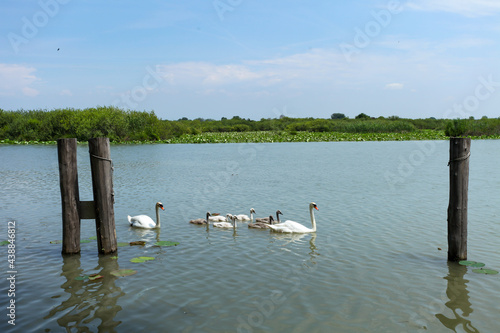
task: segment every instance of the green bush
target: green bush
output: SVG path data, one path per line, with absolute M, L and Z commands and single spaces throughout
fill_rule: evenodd
M 445 132 L 445 136 L 446 135 L 450 137 L 457 137 L 466 136 L 467 134 L 467 124 L 465 119 L 454 119 L 456 120 L 449 121 L 446 126 Z

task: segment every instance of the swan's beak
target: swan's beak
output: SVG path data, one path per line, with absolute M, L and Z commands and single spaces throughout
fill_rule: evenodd
M 315 204 L 314 208 L 319 211 L 319 209 Z
M 163 210 L 164 210 L 164 207 L 162 206 L 158 206 Z

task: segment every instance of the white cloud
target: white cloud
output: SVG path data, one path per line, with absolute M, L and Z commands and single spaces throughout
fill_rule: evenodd
M 71 90 L 67 89 L 63 89 L 60 93 L 61 96 L 73 96 L 73 92 L 72 94 Z
M 261 74 L 252 71 L 245 66 L 233 64 L 217 65 L 204 62 L 185 62 L 168 65 L 161 65 L 157 66 L 157 72 L 171 84 L 175 85 L 190 84 L 215 85 L 221 85 L 254 80 L 260 78 Z
M 27 87 L 23 87 L 22 90 L 23 94 L 27 96 L 32 97 L 37 96 L 39 93 L 39 91 L 33 88 Z
M 300 85 L 306 81 L 311 82 L 335 81 L 345 70 L 346 63 L 344 57 L 336 51 L 320 50 L 315 50 L 311 52 L 264 60 L 250 60 L 237 64 L 224 64 L 220 65 L 204 62 L 187 62 L 157 66 L 157 71 L 170 85 L 182 85 L 201 86 L 206 89 L 213 87 L 225 86 L 229 89 L 235 85 L 249 83 L 262 88 L 280 84 L 290 84 L 295 81 Z M 335 77 L 329 77 L 329 73 L 335 73 Z
M 475 17 L 495 15 L 496 13 L 500 12 L 500 1 L 496 0 L 477 0 L 473 1 L 467 0 L 411 0 L 406 4 L 406 8 L 411 10 L 430 11 L 434 11 L 449 12 L 462 15 L 468 17 Z
M 32 67 L 28 67 L 20 65 L 12 64 L 0 64 L 0 95 L 15 95 L 21 92 L 23 95 L 32 97 L 38 95 L 39 91 L 30 86 L 34 83 L 39 80 L 33 73 L 37 70 Z
M 315 49 L 308 52 L 273 58 L 242 61 L 239 63 L 216 64 L 205 62 L 186 62 L 157 66 L 157 71 L 165 80 L 164 92 L 174 94 L 181 91 L 189 91 L 194 94 L 207 96 L 220 95 L 236 97 L 260 96 L 286 98 L 295 98 L 302 95 L 328 96 L 342 99 L 351 92 L 372 91 L 374 86 L 389 90 L 406 90 L 409 86 L 421 92 L 421 87 L 428 87 L 430 81 L 436 85 L 435 92 L 451 89 L 449 82 L 459 82 L 457 78 L 469 77 L 478 71 L 478 65 L 490 63 L 482 59 L 471 58 L 466 64 L 446 50 L 461 47 L 458 40 L 452 40 L 442 51 L 439 44 L 420 40 L 406 41 L 402 39 L 400 44 L 406 45 L 398 52 L 387 53 L 384 48 L 379 52 L 361 49 L 352 62 L 347 62 L 341 52 L 336 49 Z M 480 45 L 486 42 L 470 38 L 464 44 L 473 45 Z
M 403 83 L 390 83 L 385 85 L 385 89 L 392 90 L 399 90 L 403 89 L 404 85 Z

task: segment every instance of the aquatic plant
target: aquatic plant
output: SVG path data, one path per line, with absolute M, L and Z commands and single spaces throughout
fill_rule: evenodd
M 138 257 L 130 259 L 131 262 L 138 263 L 144 262 L 152 260 L 156 259 L 153 257 L 140 256 L 142 257 Z

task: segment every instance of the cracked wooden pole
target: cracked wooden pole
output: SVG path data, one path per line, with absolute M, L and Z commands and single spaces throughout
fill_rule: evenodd
M 79 194 L 77 164 L 77 142 L 76 138 L 69 138 L 67 139 L 58 139 L 57 144 L 59 171 L 60 186 L 62 209 L 63 239 L 62 242 L 62 254 L 76 254 L 80 253 L 80 227 L 79 204 Z
M 93 138 L 89 140 L 89 149 L 91 165 L 92 181 L 94 199 L 95 217 L 98 249 L 99 253 L 104 254 L 112 253 L 117 251 L 117 245 L 114 212 L 114 197 L 112 177 L 113 166 L 110 157 L 110 144 L 108 138 Z
M 450 160 L 449 164 L 450 172 L 450 187 L 448 213 L 448 260 L 451 261 L 467 260 L 467 220 L 469 169 L 469 161 L 471 142 L 471 138 L 450 137 Z

